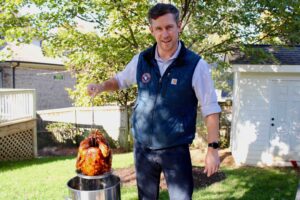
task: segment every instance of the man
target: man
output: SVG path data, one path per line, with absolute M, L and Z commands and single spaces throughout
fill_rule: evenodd
M 218 143 L 219 115 L 220 110 L 207 64 L 200 56 L 185 48 L 183 42 L 179 41 L 179 35 L 181 31 L 181 23 L 179 19 L 179 12 L 177 8 L 170 4 L 159 3 L 150 9 L 148 15 L 151 33 L 156 40 L 156 44 L 150 48 L 133 57 L 125 69 L 114 77 L 100 84 L 89 84 L 87 90 L 89 95 L 93 96 L 104 91 L 113 91 L 129 87 L 134 84 L 138 84 L 138 94 L 132 118 L 133 126 L 133 133 L 135 141 L 134 148 L 134 153 L 139 199 L 158 199 L 160 175 L 162 171 L 166 179 L 170 199 L 186 200 L 192 198 L 193 188 L 192 166 L 189 149 L 189 144 L 194 140 L 197 108 L 198 101 L 200 102 L 203 116 L 204 116 L 208 132 L 208 139 L 209 145 L 205 161 L 205 173 L 209 176 L 216 172 L 219 167 Z

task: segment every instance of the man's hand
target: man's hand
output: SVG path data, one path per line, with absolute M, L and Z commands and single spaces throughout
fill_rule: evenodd
M 207 177 L 209 177 L 213 174 L 217 172 L 219 169 L 220 163 L 220 159 L 218 153 L 218 149 L 213 149 L 209 147 L 206 155 L 205 162 L 205 166 L 204 173 L 208 174 L 207 175 Z
M 103 87 L 102 89 L 101 85 L 92 83 L 93 84 L 89 84 L 87 87 L 87 93 L 89 96 L 94 97 L 98 94 L 102 92 L 103 92 Z
M 87 88 L 87 94 L 92 97 L 94 97 L 98 94 L 105 91 L 115 91 L 119 89 L 119 86 L 117 81 L 114 77 L 107 80 L 105 81 L 100 84 L 95 84 L 93 83 L 88 85 Z

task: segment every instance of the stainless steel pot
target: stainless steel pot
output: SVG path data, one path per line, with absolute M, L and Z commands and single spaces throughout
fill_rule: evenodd
M 120 178 L 117 176 L 112 174 L 103 178 L 95 179 L 85 179 L 77 176 L 69 180 L 67 184 L 69 191 L 70 198 L 68 199 L 77 200 L 119 200 L 121 199 L 120 190 Z

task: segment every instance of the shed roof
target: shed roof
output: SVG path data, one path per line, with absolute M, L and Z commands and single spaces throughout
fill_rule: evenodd
M 300 45 L 291 46 L 287 46 L 283 47 L 283 46 L 261 45 L 250 45 L 252 46 L 248 46 L 247 45 L 248 49 L 246 53 L 242 52 L 234 52 L 229 58 L 229 62 L 232 64 L 263 64 L 268 65 L 266 64 L 281 65 L 300 65 Z

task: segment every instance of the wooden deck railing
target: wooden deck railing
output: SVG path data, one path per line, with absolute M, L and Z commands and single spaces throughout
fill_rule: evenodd
M 36 97 L 35 90 L 29 89 L 0 89 L 0 161 L 5 160 L 17 160 L 30 159 L 37 156 L 37 143 L 36 120 Z
M 27 118 L 30 119 L 35 119 L 36 117 L 36 97 L 35 90 L 29 89 L 0 89 L 0 123 L 8 122 Z

